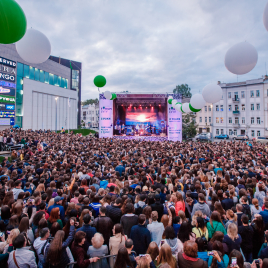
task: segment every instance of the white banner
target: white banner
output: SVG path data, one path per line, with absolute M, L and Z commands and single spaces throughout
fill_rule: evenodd
M 168 140 L 175 141 L 182 141 L 182 113 L 176 110 L 172 105 L 168 104 L 167 103 L 168 107 Z M 178 100 L 179 103 L 182 100 Z
M 113 136 L 113 102 L 112 100 L 102 99 L 100 97 L 99 104 L 99 138 L 112 138 Z

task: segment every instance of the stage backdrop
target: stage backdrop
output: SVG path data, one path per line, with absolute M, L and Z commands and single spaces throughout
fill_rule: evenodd
M 168 104 L 168 140 L 175 141 L 182 141 L 182 113 L 176 110 L 172 105 Z M 172 94 L 168 94 L 170 95 L 179 102 L 181 102 L 181 100 L 180 95 Z
M 99 104 L 99 138 L 112 138 L 113 136 L 113 101 L 111 100 L 106 100 L 102 93 L 101 95 L 100 93 Z

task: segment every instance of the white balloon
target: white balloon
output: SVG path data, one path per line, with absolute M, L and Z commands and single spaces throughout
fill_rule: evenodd
M 172 106 L 175 107 L 175 106 L 178 101 L 173 99 L 172 102 Z
M 223 94 L 222 89 L 219 85 L 213 84 L 208 84 L 208 85 L 204 87 L 202 91 L 202 95 L 205 101 L 209 103 L 215 103 L 221 100 Z
M 266 29 L 268 32 L 268 3 L 267 3 L 264 10 L 263 17 L 263 22 Z
M 106 91 L 105 90 L 104 95 L 105 98 L 110 100 L 112 97 L 112 93 L 110 91 Z
M 186 113 L 192 112 L 191 111 L 189 107 L 189 103 L 183 103 L 182 106 L 182 110 Z
M 235 45 L 228 50 L 225 56 L 225 65 L 227 69 L 228 70 L 232 73 L 237 75 L 241 75 L 245 74 L 249 72 L 256 66 L 258 59 L 258 53 L 254 46 L 247 42 L 242 42 Z
M 33 29 L 28 29 L 25 34 L 23 38 L 16 43 L 16 49 L 21 58 L 26 61 L 33 64 L 39 64 L 45 62 L 49 57 L 51 53 L 51 46 L 50 42 L 46 36 L 44 34 L 37 30 Z
M 181 106 L 183 106 L 179 103 L 177 103 L 174 107 L 176 110 L 181 112 Z
M 205 106 L 206 102 L 203 97 L 200 93 L 196 93 L 198 94 L 195 94 L 191 97 L 190 102 L 191 106 L 195 109 L 201 109 Z

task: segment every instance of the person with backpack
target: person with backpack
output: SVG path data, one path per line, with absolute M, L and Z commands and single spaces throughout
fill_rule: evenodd
M 242 196 L 244 197 L 241 197 L 241 202 L 243 207 L 242 212 L 246 215 L 248 216 L 249 220 L 251 220 L 251 210 L 249 205 L 248 204 L 248 200 L 246 196 Z
M 225 236 L 226 232 L 226 231 L 222 222 L 221 219 L 219 212 L 215 211 L 211 214 L 210 220 L 207 224 L 208 233 L 208 237 L 209 239 L 212 238 L 212 237 L 216 231 L 221 231 Z
M 208 243 L 208 230 L 206 226 L 203 218 L 201 217 L 197 217 L 196 220 L 196 228 L 195 226 L 192 230 L 192 232 L 196 234 L 196 238 L 200 238 L 199 237 L 203 239 L 205 244 L 207 245 Z

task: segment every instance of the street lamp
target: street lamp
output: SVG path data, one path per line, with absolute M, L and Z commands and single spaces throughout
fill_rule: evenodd
M 56 116 L 55 127 L 55 131 L 57 134 L 57 103 L 58 97 L 55 97 L 56 103 Z

